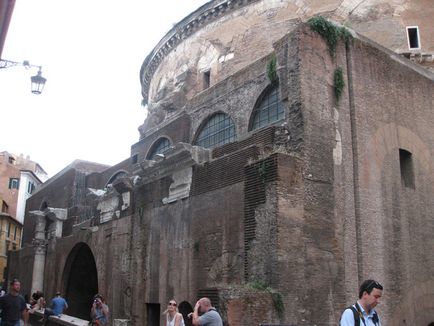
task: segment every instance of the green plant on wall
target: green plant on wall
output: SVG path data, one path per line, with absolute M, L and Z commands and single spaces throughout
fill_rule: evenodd
M 256 290 L 267 292 L 269 293 L 272 299 L 274 307 L 280 319 L 283 317 L 284 310 L 284 306 L 283 299 L 282 295 L 276 291 L 265 284 L 264 282 L 260 281 L 255 281 L 247 283 L 247 286 Z
M 256 290 L 265 291 L 267 288 L 267 286 L 264 282 L 260 281 L 256 281 L 258 280 L 250 282 L 248 284 L 249 287 L 254 289 Z
M 343 40 L 347 44 L 352 40 L 352 36 L 350 32 L 344 27 L 340 27 L 335 25 L 322 16 L 316 16 L 309 19 L 307 23 L 309 24 L 310 28 L 316 32 L 325 40 L 328 45 L 329 50 L 330 54 L 334 57 L 339 40 Z
M 275 290 L 270 289 L 269 293 L 270 293 L 272 298 L 274 307 L 279 317 L 281 318 L 283 317 L 284 309 L 283 297 L 282 296 L 280 293 L 273 291 Z
M 267 65 L 267 76 L 271 83 L 274 84 L 278 82 L 277 67 L 277 60 L 275 55 L 273 55 Z
M 334 58 L 336 51 L 337 44 L 340 40 L 344 41 L 347 45 L 352 41 L 353 37 L 349 30 L 344 27 L 340 27 L 335 25 L 322 16 L 316 16 L 308 20 L 308 23 L 312 30 L 316 32 L 325 40 L 328 45 L 330 55 Z M 344 89 L 345 83 L 342 68 L 339 67 L 335 69 L 333 78 L 334 84 L 334 92 L 336 100 L 339 101 L 340 98 Z
M 264 183 L 266 182 L 267 172 L 269 168 L 269 165 L 267 161 L 266 160 L 262 160 L 257 166 L 257 171 L 262 181 L 262 183 Z
M 339 28 L 340 32 L 340 39 L 344 41 L 347 45 L 353 40 L 353 36 L 352 35 L 348 29 L 344 27 L 341 27 Z
M 334 90 L 335 96 L 337 101 L 339 101 L 345 85 L 342 68 L 339 67 L 335 69 L 334 74 Z

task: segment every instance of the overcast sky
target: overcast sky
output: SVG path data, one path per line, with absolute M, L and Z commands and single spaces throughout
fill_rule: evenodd
M 22 153 L 38 163 L 52 176 L 76 159 L 112 165 L 129 157 L 131 145 L 139 140 L 138 126 L 143 123 L 147 113 L 141 105 L 141 94 L 139 76 L 140 67 L 149 52 L 174 24 L 208 1 L 204 0 L 124 0 L 17 0 L 3 51 L 2 59 L 17 61 L 29 60 L 31 64 L 43 66 L 42 75 L 48 79 L 42 95 L 33 95 L 30 91 L 30 76 L 35 75 L 36 70 L 13 67 L 0 70 L 0 106 L 1 110 L 0 151 L 4 150 L 18 155 Z

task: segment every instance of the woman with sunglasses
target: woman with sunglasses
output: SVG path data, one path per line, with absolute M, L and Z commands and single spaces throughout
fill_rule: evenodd
M 177 304 L 175 300 L 173 299 L 169 301 L 167 308 L 164 313 L 166 314 L 166 326 L 185 326 L 184 324 L 184 320 L 182 314 L 178 312 Z

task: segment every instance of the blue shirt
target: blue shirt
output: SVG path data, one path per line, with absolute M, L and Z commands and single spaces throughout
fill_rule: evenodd
M 373 318 L 375 310 L 371 309 L 369 316 L 365 311 L 360 303 L 358 303 L 359 308 L 360 307 L 364 320 L 364 322 L 361 317 L 360 320 L 360 326 L 381 326 L 381 324 L 380 319 L 377 324 L 374 323 Z M 353 326 L 355 325 L 354 314 L 352 310 L 350 309 L 346 309 L 343 313 L 341 317 L 340 326 Z M 352 306 L 355 307 L 355 305 Z
M 63 313 L 64 309 L 68 308 L 67 307 L 67 303 L 65 299 L 61 297 L 56 297 L 51 300 L 51 302 L 52 310 L 55 315 L 58 316 Z

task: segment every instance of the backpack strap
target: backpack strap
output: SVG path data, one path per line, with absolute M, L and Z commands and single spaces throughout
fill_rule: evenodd
M 349 306 L 345 308 L 344 311 L 349 310 L 351 310 L 353 312 L 354 320 L 354 326 L 360 326 L 360 315 L 357 309 L 353 306 Z
M 372 319 L 375 325 L 379 325 L 379 319 L 378 314 L 374 311 L 373 317 Z
M 354 325 L 356 326 L 360 326 L 360 315 L 358 310 L 353 306 L 350 306 L 345 309 L 349 309 L 352 310 L 354 317 Z

